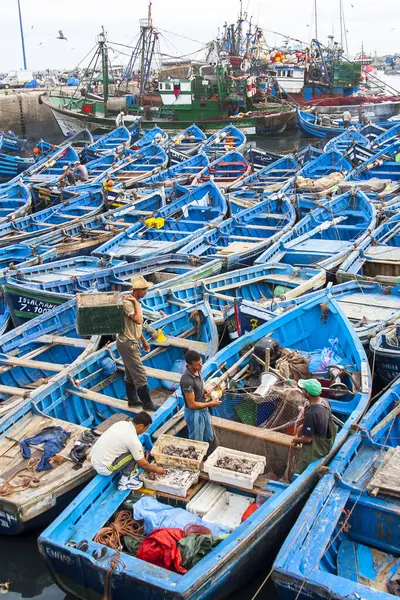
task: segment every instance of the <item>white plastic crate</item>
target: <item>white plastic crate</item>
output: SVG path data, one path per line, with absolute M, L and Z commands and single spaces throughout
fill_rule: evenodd
M 167 481 L 159 480 L 152 480 L 148 478 L 148 473 L 144 472 L 140 473 L 139 479 L 143 482 L 145 487 L 148 489 L 166 493 L 179 497 L 185 498 L 191 486 L 199 482 L 200 471 L 189 470 L 183 469 L 178 470 L 183 471 L 187 474 L 184 481 L 179 485 L 175 485 Z
M 209 457 L 203 466 L 204 470 L 209 476 L 211 481 L 223 483 L 246 489 L 252 489 L 255 481 L 259 475 L 263 474 L 266 464 L 266 458 L 261 456 L 222 447 L 218 447 Z M 239 459 L 243 459 L 255 463 L 250 473 L 242 473 L 219 467 L 216 466 L 217 460 L 223 457 L 229 457 Z
M 200 470 L 201 465 L 207 453 L 209 446 L 207 442 L 196 441 L 164 434 L 159 437 L 151 450 L 151 454 L 157 463 L 163 465 L 168 465 L 196 470 Z M 183 448 L 188 448 L 189 446 L 193 446 L 199 455 L 198 459 L 191 459 L 165 454 L 164 450 L 168 445 L 172 445 Z
M 223 486 L 210 482 L 206 483 L 188 503 L 186 509 L 190 512 L 202 518 L 220 499 L 225 494 L 226 490 Z
M 255 500 L 255 498 L 225 491 L 223 495 L 218 500 L 203 517 L 203 520 L 208 523 L 215 523 L 228 528 L 232 531 L 240 525 L 243 514 L 247 509 Z

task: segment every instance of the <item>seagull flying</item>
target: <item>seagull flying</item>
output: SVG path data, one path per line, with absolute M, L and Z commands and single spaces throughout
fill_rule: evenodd
M 64 40 L 67 41 L 67 39 L 64 35 L 62 31 L 63 30 L 59 30 L 58 34 L 59 32 L 59 34 L 57 38 L 58 39 Z

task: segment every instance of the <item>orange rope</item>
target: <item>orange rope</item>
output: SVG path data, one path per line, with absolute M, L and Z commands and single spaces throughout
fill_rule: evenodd
M 133 519 L 130 511 L 127 510 L 118 512 L 113 522 L 107 526 L 102 528 L 94 538 L 95 542 L 102 544 L 116 550 L 122 550 L 121 537 L 124 536 L 129 536 L 137 538 L 141 541 L 144 539 L 143 533 L 143 526 Z

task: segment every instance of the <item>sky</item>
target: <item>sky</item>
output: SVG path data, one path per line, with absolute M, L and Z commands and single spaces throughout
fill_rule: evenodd
M 147 0 L 67 0 L 20 0 L 23 19 L 28 69 L 36 70 L 53 69 L 72 69 L 91 51 L 103 24 L 110 41 L 133 45 L 139 30 L 139 20 L 147 16 Z M 162 52 L 174 56 L 179 56 L 199 50 L 211 39 L 215 38 L 219 27 L 235 21 L 239 11 L 239 0 L 153 0 L 153 22 L 160 30 L 160 44 Z M 344 11 L 350 55 L 357 53 L 364 42 L 365 51 L 382 55 L 400 51 L 400 0 L 343 0 Z M 270 45 L 279 44 L 282 38 L 272 32 L 278 32 L 308 43 L 314 32 L 314 0 L 243 0 L 243 8 L 264 30 L 267 41 Z M 2 0 L 1 13 L 2 32 L 0 38 L 0 72 L 23 68 L 19 28 L 17 0 Z M 339 0 L 317 0 L 319 38 L 323 43 L 327 43 L 327 36 L 335 32 L 339 37 Z M 128 61 L 128 56 L 114 54 L 111 61 L 117 64 Z M 57 39 L 60 28 L 67 40 Z M 119 46 L 120 51 L 130 53 L 130 49 Z

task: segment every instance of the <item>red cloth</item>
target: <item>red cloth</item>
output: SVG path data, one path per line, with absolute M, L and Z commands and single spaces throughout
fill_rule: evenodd
M 176 528 L 163 528 L 155 530 L 143 540 L 136 555 L 136 557 L 150 563 L 176 572 L 180 574 L 184 574 L 188 571 L 182 567 L 182 559 L 180 550 L 177 546 L 176 542 L 183 538 L 184 534 L 183 530 Z
M 241 518 L 241 522 L 243 522 L 248 518 L 256 511 L 258 507 L 256 503 L 257 502 L 254 502 L 245 510 Z

